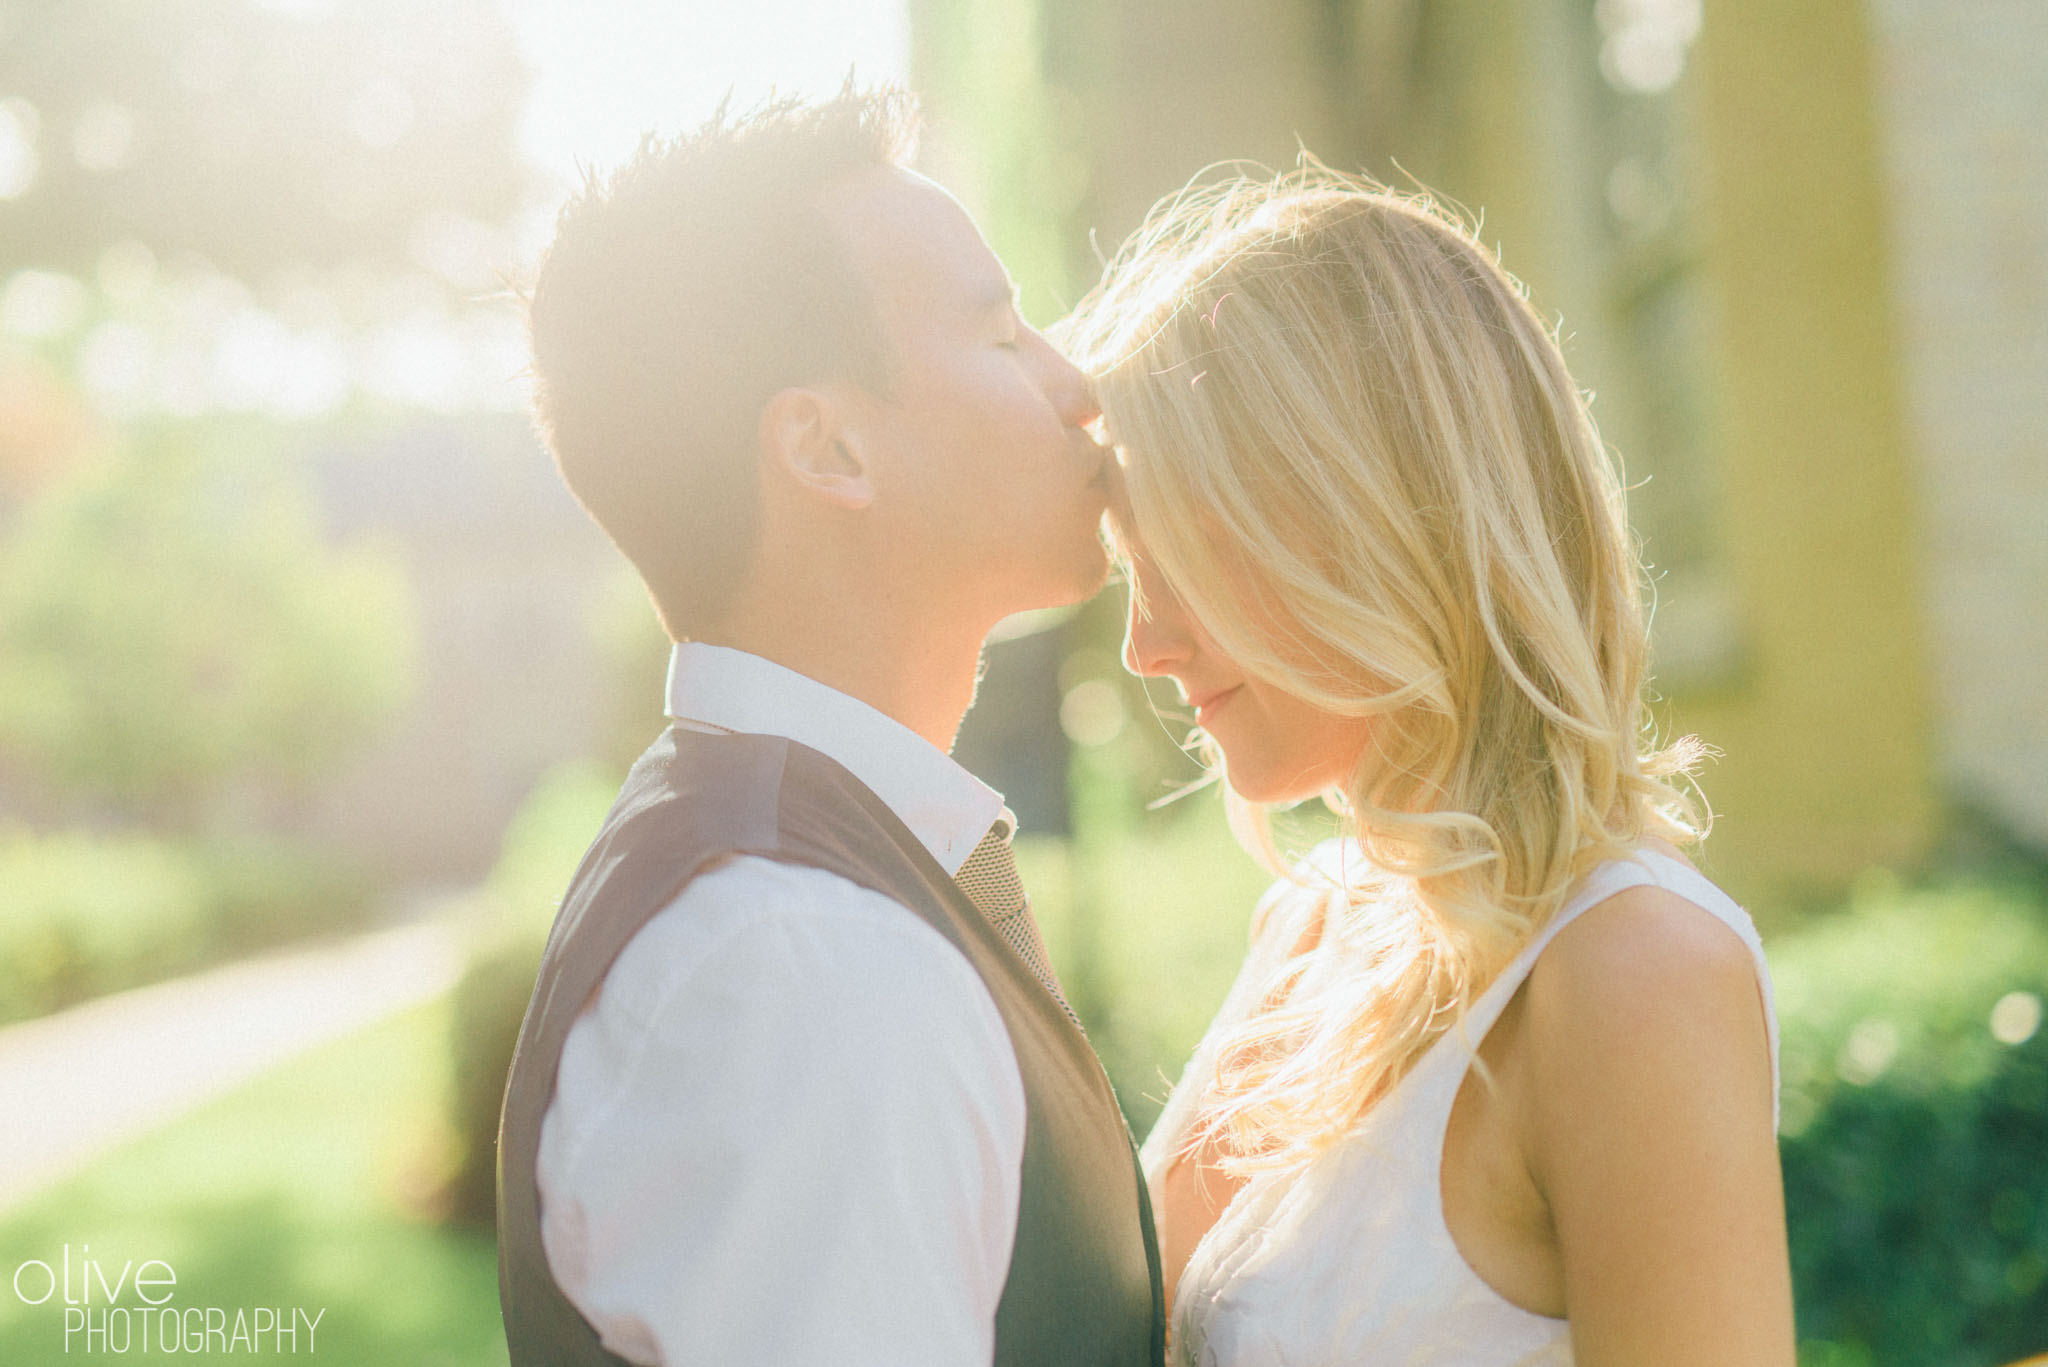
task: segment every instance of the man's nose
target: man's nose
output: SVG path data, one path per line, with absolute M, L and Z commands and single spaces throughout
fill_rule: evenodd
M 1089 378 L 1049 341 L 1033 329 L 1044 352 L 1048 368 L 1047 391 L 1063 421 L 1070 427 L 1085 427 L 1101 416 L 1101 410 L 1095 399 Z

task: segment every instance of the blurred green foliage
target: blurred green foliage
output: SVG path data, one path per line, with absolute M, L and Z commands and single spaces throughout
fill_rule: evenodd
M 1098 750 L 1082 749 L 1072 765 L 1076 837 L 1070 841 L 1020 839 L 1017 857 L 1050 953 L 1137 1136 L 1142 1140 L 1235 976 L 1246 949 L 1251 908 L 1273 878 L 1236 844 L 1226 825 L 1219 793 L 1212 787 L 1152 813 L 1132 798 L 1122 773 Z M 1311 836 L 1288 841 L 1282 851 L 1306 852 Z
M 601 762 L 577 761 L 552 768 L 537 782 L 508 825 L 498 858 L 483 887 L 500 915 L 493 932 L 514 938 L 545 937 L 574 870 L 596 835 L 624 779 L 624 772 Z
M 1077 53 L 1089 7 L 1063 0 L 1050 4 L 963 4 L 949 0 L 909 0 L 910 19 L 917 37 L 915 89 L 942 129 L 935 161 L 927 155 L 924 169 L 973 204 L 996 252 L 1020 285 L 1020 310 L 1033 324 L 1045 325 L 1069 310 L 1092 280 L 1098 264 L 1087 250 L 1086 213 L 1091 208 L 1088 111 L 1072 90 L 1076 61 L 1086 62 L 1085 48 Z
M 455 1146 L 441 1206 L 457 1224 L 488 1227 L 495 1223 L 496 1136 L 506 1080 L 552 919 L 587 846 L 594 840 L 623 780 L 623 773 L 601 763 L 573 763 L 552 770 L 537 783 L 507 828 L 498 860 L 480 892 L 477 929 L 467 968 L 454 990 L 450 1029 L 453 1065 L 448 1096 L 448 1124 Z
M 365 547 L 326 546 L 301 478 L 259 433 L 212 424 L 168 426 L 113 455 L 83 463 L 27 502 L 0 552 L 0 759 L 23 779 L 29 802 L 53 805 L 48 817 L 136 819 L 166 830 L 203 828 L 229 798 L 277 805 L 294 799 L 402 702 L 412 684 L 414 636 L 409 588 L 394 558 Z
M 2048 992 L 2048 906 L 2038 889 L 2019 883 L 1963 884 L 1908 890 L 1881 876 L 1865 881 L 1844 910 L 1821 916 L 1770 947 L 1783 1026 L 1783 1157 L 1803 1360 L 1831 1367 L 1934 1367 L 2003 1363 L 2048 1349 L 2048 1034 L 2040 1020 Z
M 368 883 L 335 861 L 294 845 L 274 841 L 169 839 L 145 834 L 42 833 L 0 827 L 0 1023 L 33 1017 L 107 992 L 165 979 L 219 960 L 364 921 L 373 904 Z

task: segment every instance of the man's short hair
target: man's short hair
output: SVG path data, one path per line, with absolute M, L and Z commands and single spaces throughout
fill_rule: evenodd
M 582 190 L 564 206 L 528 298 L 535 418 L 568 487 L 639 571 L 671 637 L 696 637 L 718 620 L 744 577 L 759 535 L 758 421 L 768 399 L 785 387 L 842 379 L 879 391 L 888 384 L 889 356 L 866 282 L 824 212 L 821 190 L 850 172 L 908 164 L 918 118 L 913 98 L 894 86 L 859 91 L 849 82 L 837 97 L 817 103 L 778 98 L 734 118 L 724 105 L 695 133 L 664 141 L 648 135 L 633 158 L 607 176 L 588 173 Z

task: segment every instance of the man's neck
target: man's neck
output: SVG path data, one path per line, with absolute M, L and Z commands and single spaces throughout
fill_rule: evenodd
M 973 626 L 948 625 L 891 612 L 887 604 L 839 602 L 799 608 L 786 599 L 779 603 L 743 602 L 704 641 L 752 653 L 858 699 L 915 732 L 941 751 L 949 751 L 965 712 L 973 700 L 985 632 Z

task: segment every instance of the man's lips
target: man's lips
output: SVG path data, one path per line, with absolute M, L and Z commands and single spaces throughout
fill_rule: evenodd
M 1197 725 L 1206 729 L 1217 712 L 1238 692 L 1242 685 L 1198 695 L 1191 693 L 1188 699 L 1189 705 L 1195 709 Z

